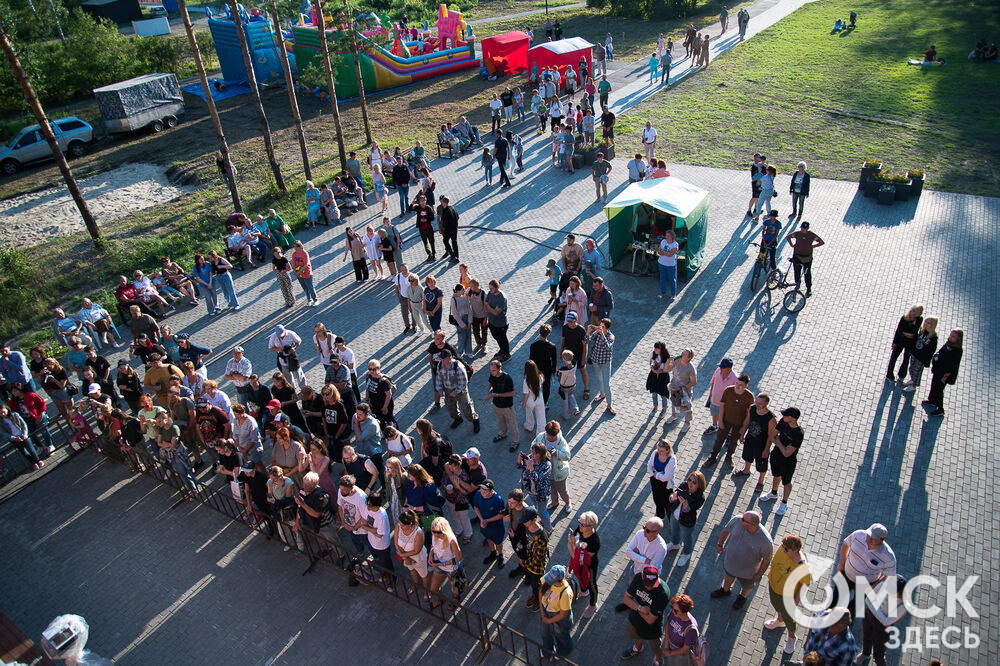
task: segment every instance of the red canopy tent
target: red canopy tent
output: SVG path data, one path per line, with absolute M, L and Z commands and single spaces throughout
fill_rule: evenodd
M 530 49 L 527 53 L 528 67 L 531 68 L 536 61 L 540 69 L 555 66 L 564 77 L 567 68 L 572 67 L 577 75 L 577 84 L 579 88 L 586 82 L 580 77 L 579 64 L 581 57 L 586 59 L 588 72 L 593 73 L 592 56 L 593 45 L 585 39 L 578 37 L 574 37 L 555 41 L 543 43 Z
M 490 74 L 495 74 L 498 70 L 507 76 L 528 69 L 529 38 L 526 33 L 516 31 L 497 35 L 483 39 L 481 43 L 482 55 L 482 61 Z

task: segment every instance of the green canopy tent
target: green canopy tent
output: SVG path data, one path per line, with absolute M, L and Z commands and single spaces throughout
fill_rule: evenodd
M 686 268 L 686 277 L 690 279 L 702 264 L 707 234 L 709 195 L 707 191 L 671 176 L 631 184 L 618 196 L 605 206 L 604 211 L 609 221 L 609 251 L 612 265 L 616 264 L 626 252 L 633 241 L 647 241 L 653 238 L 661 238 L 665 230 L 674 230 L 680 246 L 679 257 L 683 258 Z

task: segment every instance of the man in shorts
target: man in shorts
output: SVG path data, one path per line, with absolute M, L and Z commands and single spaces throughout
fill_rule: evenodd
M 751 186 L 751 196 L 746 214 L 747 217 L 753 217 L 753 212 L 761 192 L 761 178 L 764 172 L 764 157 L 759 153 L 755 153 L 753 157 L 753 162 L 750 168 Z
M 630 610 L 627 622 L 628 636 L 635 642 L 620 655 L 623 660 L 631 659 L 641 654 L 644 644 L 648 642 L 652 652 L 657 660 L 661 658 L 662 640 L 664 632 L 665 615 L 669 607 L 670 594 L 668 585 L 659 578 L 659 567 L 651 564 L 643 567 L 642 571 L 634 576 L 624 596 L 624 605 Z
M 803 222 L 799 230 L 789 235 L 786 240 L 793 248 L 793 254 L 792 261 L 796 286 L 800 285 L 801 274 L 805 266 L 804 280 L 806 287 L 806 297 L 811 296 L 811 292 L 813 272 L 812 266 L 813 260 L 813 250 L 825 244 L 821 238 L 810 230 L 809 222 Z
M 804 430 L 797 424 L 801 414 L 797 407 L 792 406 L 781 411 L 781 418 L 776 427 L 777 435 L 773 441 L 773 446 L 770 452 L 770 466 L 773 477 L 771 491 L 758 499 L 762 502 L 776 500 L 779 481 L 783 485 L 781 501 L 775 513 L 780 516 L 785 514 L 787 510 L 787 504 L 792 488 L 792 479 L 795 470 L 798 452 L 804 440 Z
M 751 591 L 767 569 L 771 561 L 773 544 L 771 536 L 761 524 L 760 514 L 755 511 L 748 511 L 732 518 L 722 531 L 716 549 L 718 554 L 722 556 L 724 571 L 724 584 L 709 595 L 714 599 L 729 596 L 734 582 L 739 579 L 741 585 L 741 592 L 732 605 L 734 610 L 738 610 L 744 606 Z
M 743 442 L 742 458 L 745 464 L 743 469 L 733 473 L 733 477 L 745 477 L 750 476 L 750 466 L 754 465 L 759 476 L 754 492 L 759 493 L 763 491 L 763 484 L 768 466 L 768 457 L 772 443 L 776 437 L 777 431 L 775 417 L 768 407 L 770 398 L 767 393 L 761 392 L 756 396 L 754 408 L 749 409 L 742 428 L 743 435 L 739 438 Z

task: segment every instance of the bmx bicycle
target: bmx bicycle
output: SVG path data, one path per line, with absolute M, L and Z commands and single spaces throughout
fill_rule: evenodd
M 755 293 L 760 285 L 763 276 L 768 276 L 772 270 L 776 269 L 774 263 L 770 261 L 770 255 L 769 250 L 778 247 L 776 243 L 772 245 L 768 245 L 755 242 L 749 244 L 759 248 L 758 256 L 752 269 L 750 285 L 750 290 Z
M 785 290 L 789 287 L 794 287 L 783 295 L 783 306 L 789 313 L 796 313 L 802 310 L 807 300 L 806 294 L 800 288 L 794 277 L 789 281 L 789 276 L 793 274 L 793 258 L 788 258 L 788 266 L 783 273 L 780 269 L 775 268 L 768 274 L 766 286 L 769 291 L 777 289 Z M 810 269 L 809 265 L 803 265 L 802 279 L 804 279 Z

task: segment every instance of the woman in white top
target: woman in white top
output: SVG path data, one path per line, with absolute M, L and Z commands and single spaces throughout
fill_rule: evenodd
M 403 565 L 408 569 L 415 584 L 424 587 L 428 587 L 428 571 L 427 552 L 424 548 L 425 536 L 414 511 L 406 510 L 400 514 L 393 538 L 396 553 Z
M 382 255 L 380 247 L 380 236 L 376 234 L 373 225 L 367 225 L 365 234 L 361 238 L 367 257 L 371 263 L 371 270 L 377 280 L 385 277 L 385 272 L 382 266 L 381 259 Z
M 550 120 L 550 129 L 554 130 L 557 124 L 561 123 L 564 113 L 562 104 L 558 96 L 555 96 L 549 110 Z
M 386 441 L 386 446 L 389 453 L 397 458 L 404 468 L 411 464 L 411 459 L 410 454 L 414 453 L 414 446 L 412 441 L 409 437 L 392 426 L 387 426 L 384 430 L 384 434 Z
M 673 480 L 677 465 L 671 444 L 665 439 L 661 439 L 652 453 L 647 463 L 647 472 L 650 478 L 650 483 L 657 518 L 666 520 L 668 501 L 673 489 L 674 484 Z
M 452 601 L 449 605 L 449 609 L 453 609 L 458 601 L 464 586 L 458 581 L 465 577 L 461 570 L 462 562 L 462 553 L 459 545 L 446 518 L 439 516 L 431 522 L 431 546 L 428 558 L 428 566 L 431 572 L 431 579 L 430 590 L 432 594 L 439 594 L 446 578 L 451 582 L 452 594 Z M 441 605 L 442 601 L 438 599 L 431 604 L 432 611 Z
M 326 370 L 327 374 L 329 373 L 330 360 L 330 356 L 334 349 L 334 336 L 326 329 L 324 324 L 320 323 L 316 323 L 314 327 L 314 333 L 313 342 L 322 364 Z
M 541 386 L 544 380 L 535 362 L 530 360 L 525 363 L 524 369 L 523 394 L 522 406 L 525 411 L 525 422 L 524 427 L 526 431 L 534 433 L 536 436 L 543 433 L 546 422 L 544 402 L 541 397 Z

